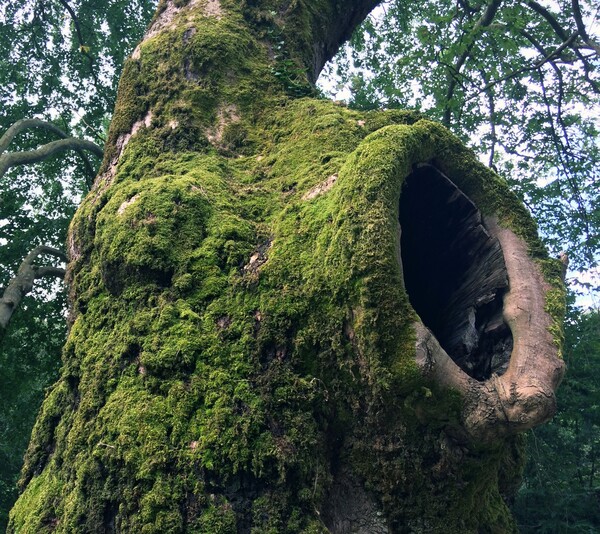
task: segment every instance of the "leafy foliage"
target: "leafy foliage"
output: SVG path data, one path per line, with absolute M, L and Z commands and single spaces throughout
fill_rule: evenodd
M 86 137 L 101 144 L 114 102 L 118 77 L 124 59 L 139 39 L 154 9 L 154 2 L 149 0 L 97 2 L 83 1 L 69 3 L 65 0 L 19 2 L 11 0 L 0 0 L 0 131 L 4 131 L 18 119 L 34 116 L 55 122 L 66 132 L 77 137 Z M 3 250 L 2 265 L 15 265 L 34 244 L 63 246 L 65 229 L 82 194 L 87 188 L 88 170 L 80 157 L 69 155 L 6 176 L 1 182 L 0 215 L 0 243 L 14 243 L 18 250 L 9 252 Z M 43 132 L 31 131 L 12 141 L 14 149 L 28 149 L 56 138 Z

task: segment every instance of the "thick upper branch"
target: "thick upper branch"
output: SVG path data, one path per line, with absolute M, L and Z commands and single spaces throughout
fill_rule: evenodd
M 309 64 L 309 78 L 315 83 L 323 67 L 337 52 L 339 48 L 351 35 L 354 30 L 382 0 L 350 0 L 345 2 L 329 2 L 331 11 L 325 20 L 311 24 L 314 30 L 312 47 L 313 57 L 312 65 Z M 314 19 L 318 19 L 323 16 L 317 6 L 318 2 L 311 2 L 315 5 L 311 12 Z
M 600 44 L 592 40 L 587 32 L 583 19 L 580 7 L 578 0 L 572 0 L 572 5 L 573 15 L 577 26 L 578 32 L 584 42 L 592 49 L 597 53 L 595 54 L 600 54 Z

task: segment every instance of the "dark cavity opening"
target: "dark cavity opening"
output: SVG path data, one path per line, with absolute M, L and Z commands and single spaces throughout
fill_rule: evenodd
M 400 202 L 401 252 L 405 286 L 413 307 L 447 353 L 467 374 L 478 380 L 486 380 L 494 373 L 501 375 L 507 368 L 513 344 L 512 335 L 502 316 L 503 297 L 508 287 L 508 278 L 501 248 L 497 240 L 488 234 L 479 211 L 470 199 L 436 168 L 430 165 L 420 165 L 408 177 L 403 187 Z

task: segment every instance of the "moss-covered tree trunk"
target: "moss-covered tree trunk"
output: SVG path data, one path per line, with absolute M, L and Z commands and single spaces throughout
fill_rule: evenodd
M 105 533 L 110 532 L 294 533 L 509 532 L 515 529 L 504 500 L 517 485 L 522 460 L 519 432 L 547 419 L 554 409 L 554 390 L 561 377 L 559 321 L 563 298 L 559 266 L 546 258 L 530 218 L 503 183 L 443 128 L 409 112 L 356 112 L 310 96 L 320 68 L 378 0 L 164 0 L 145 38 L 125 66 L 102 171 L 72 223 L 69 246 L 70 326 L 61 378 L 47 396 L 35 427 L 22 476 L 23 492 L 11 514 L 11 532 Z

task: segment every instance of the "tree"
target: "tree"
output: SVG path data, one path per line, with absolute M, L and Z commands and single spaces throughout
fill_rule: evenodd
M 68 150 L 75 150 L 82 154 L 88 167 L 89 163 L 85 157 L 84 150 L 88 150 L 101 158 L 103 154 L 102 148 L 87 140 L 66 137 L 65 133 L 54 125 L 37 119 L 24 119 L 14 123 L 0 139 L 0 179 L 12 167 L 34 163 L 48 159 L 55 154 Z M 15 277 L 8 283 L 0 300 L 0 340 L 3 335 L 13 314 L 18 308 L 24 296 L 32 290 L 36 279 L 47 277 L 56 277 L 63 278 L 65 274 L 64 269 L 53 266 L 38 266 L 33 263 L 41 255 L 49 255 L 66 262 L 66 255 L 61 251 L 52 247 L 40 245 L 30 252 L 21 264 Z M 36 127 L 46 129 L 58 135 L 63 139 L 50 142 L 34 150 L 22 152 L 5 152 L 15 136 L 27 129 Z
M 69 237 L 70 334 L 64 352 L 61 376 L 44 401 L 25 460 L 21 495 L 11 514 L 10 532 L 61 532 L 265 532 L 510 531 L 515 528 L 502 496 L 513 491 L 521 460 L 519 432 L 545 421 L 554 411 L 554 391 L 562 375 L 560 322 L 564 304 L 560 262 L 548 260 L 529 214 L 502 182 L 443 128 L 412 112 L 356 112 L 310 96 L 320 69 L 377 2 L 373 0 L 282 2 L 190 1 L 163 1 L 142 43 L 125 65 L 100 175 L 72 221 Z

